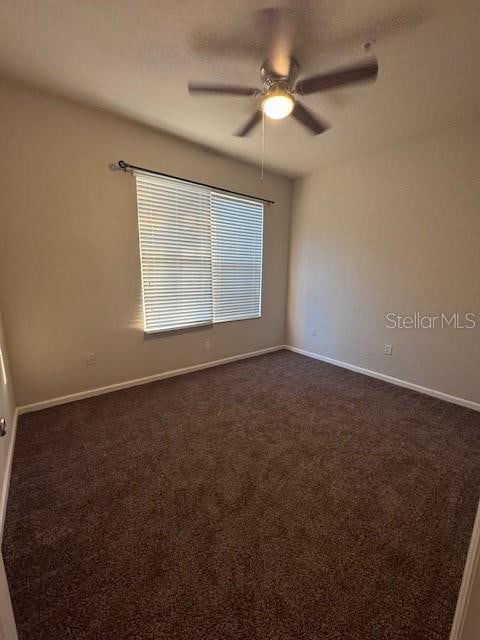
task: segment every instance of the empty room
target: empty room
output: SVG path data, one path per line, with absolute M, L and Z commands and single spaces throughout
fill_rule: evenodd
M 480 640 L 480 5 L 478 0 L 303 0 L 270 4 L 255 0 L 3 0 L 0 13 L 0 640 Z

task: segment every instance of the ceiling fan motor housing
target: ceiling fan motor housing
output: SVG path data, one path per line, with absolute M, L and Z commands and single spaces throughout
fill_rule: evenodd
M 268 60 L 265 60 L 262 65 L 260 71 L 260 76 L 262 84 L 262 93 L 266 94 L 275 89 L 283 89 L 291 93 L 294 89 L 295 83 L 299 70 L 299 66 L 296 60 L 292 58 L 288 75 L 284 76 L 277 74 L 270 65 Z

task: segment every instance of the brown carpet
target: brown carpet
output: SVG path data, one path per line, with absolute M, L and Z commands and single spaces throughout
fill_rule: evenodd
M 479 494 L 480 414 L 288 352 L 279 352 L 26 415 L 20 421 L 3 549 L 20 639 L 205 640 L 447 640 L 455 606 Z

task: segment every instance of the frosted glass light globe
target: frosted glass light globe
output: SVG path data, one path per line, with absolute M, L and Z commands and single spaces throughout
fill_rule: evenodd
M 287 117 L 292 112 L 294 105 L 294 101 L 291 95 L 285 91 L 281 90 L 275 90 L 266 95 L 262 102 L 262 109 L 265 115 L 273 119 L 282 119 Z

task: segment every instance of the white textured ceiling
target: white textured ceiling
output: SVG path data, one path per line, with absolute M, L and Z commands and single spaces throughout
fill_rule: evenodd
M 4 0 L 0 5 L 0 69 L 6 74 L 71 97 L 112 110 L 246 160 L 260 162 L 261 132 L 259 127 L 251 138 L 239 139 L 231 134 L 255 109 L 255 98 L 217 97 L 189 97 L 187 80 L 236 82 L 248 85 L 256 84 L 263 51 L 262 35 L 255 24 L 255 11 L 272 3 L 249 0 L 114 0 Z M 291 2 L 301 22 L 304 46 L 296 52 L 303 74 L 317 73 L 363 57 L 362 42 L 373 38 L 380 67 L 377 83 L 303 98 L 306 105 L 332 124 L 331 130 L 313 138 L 294 120 L 266 124 L 266 165 L 292 177 L 368 153 L 393 143 L 480 113 L 480 1 L 476 0 L 321 0 Z

